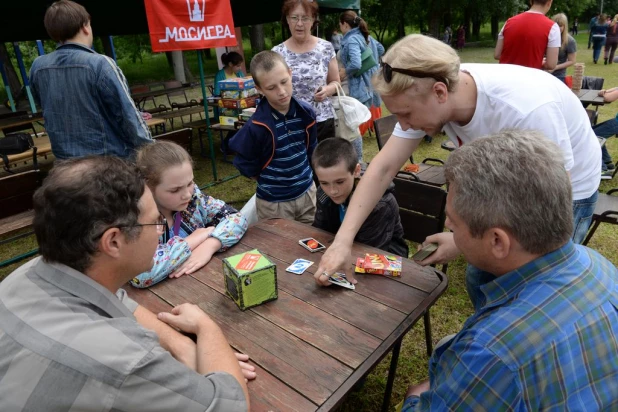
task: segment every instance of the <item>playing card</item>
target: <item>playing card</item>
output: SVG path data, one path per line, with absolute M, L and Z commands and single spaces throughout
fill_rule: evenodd
M 296 259 L 285 271 L 290 272 L 298 275 L 302 274 L 305 270 L 313 264 L 313 262 L 303 259 Z
M 413 260 L 419 262 L 425 259 L 431 255 L 431 254 L 437 250 L 438 246 L 436 243 L 429 243 L 421 249 L 415 253 L 412 257 Z
M 319 251 L 324 250 L 327 248 L 325 246 L 315 239 L 313 238 L 305 238 L 307 239 L 303 239 L 299 240 L 299 244 L 302 246 L 306 249 L 313 253 Z
M 336 285 L 353 290 L 355 290 L 355 285 L 351 284 L 347 279 L 345 273 L 335 272 L 334 274 L 329 277 L 329 282 Z

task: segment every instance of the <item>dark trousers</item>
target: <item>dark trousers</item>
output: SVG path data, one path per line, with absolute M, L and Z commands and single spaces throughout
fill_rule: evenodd
M 335 127 L 334 118 L 331 118 L 324 121 L 317 123 L 317 139 L 318 143 L 328 138 L 335 137 Z
M 604 52 L 604 58 L 608 59 L 609 65 L 613 63 L 615 53 L 618 46 L 618 38 L 614 37 L 608 37 L 606 40 Z

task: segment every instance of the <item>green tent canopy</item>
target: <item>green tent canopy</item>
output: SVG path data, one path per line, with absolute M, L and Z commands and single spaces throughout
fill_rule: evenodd
M 84 5 L 92 17 L 92 25 L 96 36 L 144 34 L 148 32 L 148 28 L 143 0 L 76 0 L 80 4 Z M 48 36 L 43 25 L 43 19 L 46 9 L 54 1 L 50 0 L 5 0 L 0 5 L 0 42 L 24 41 L 42 39 L 47 39 Z M 281 17 L 282 0 L 231 0 L 232 10 L 236 27 L 279 21 Z M 322 14 L 340 12 L 347 9 L 360 9 L 360 0 L 317 0 Z

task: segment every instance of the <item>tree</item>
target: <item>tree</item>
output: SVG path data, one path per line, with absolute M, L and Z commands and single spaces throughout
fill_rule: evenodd
M 0 63 L 4 66 L 6 73 L 9 85 L 11 89 L 14 98 L 16 99 L 20 96 L 21 92 L 22 86 L 14 66 L 13 65 L 11 60 L 10 55 L 4 42 L 0 42 Z
M 250 42 L 253 54 L 255 54 L 265 49 L 264 32 L 264 27 L 262 24 L 250 26 Z

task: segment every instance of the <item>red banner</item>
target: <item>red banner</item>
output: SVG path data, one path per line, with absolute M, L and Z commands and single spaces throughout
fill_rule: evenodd
M 160 52 L 178 50 L 189 50 L 231 46 L 235 46 L 237 42 L 235 36 L 234 25 L 231 11 L 230 0 L 144 0 L 153 52 Z

